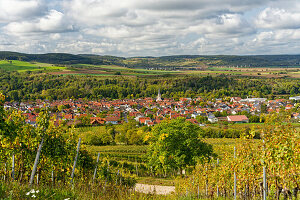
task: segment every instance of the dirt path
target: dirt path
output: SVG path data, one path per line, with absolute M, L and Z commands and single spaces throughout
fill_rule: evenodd
M 153 193 L 161 195 L 167 195 L 175 192 L 175 187 L 173 186 L 167 186 L 153 185 L 141 184 L 137 183 L 135 187 L 135 191 L 148 194 L 149 193 Z

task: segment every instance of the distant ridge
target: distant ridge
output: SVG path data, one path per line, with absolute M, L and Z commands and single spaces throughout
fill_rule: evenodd
M 135 68 L 169 68 L 184 67 L 223 66 L 246 67 L 300 67 L 300 55 L 246 55 L 242 56 L 236 55 L 179 55 L 155 57 L 150 56 L 144 57 L 133 57 L 127 58 L 107 55 L 81 54 L 76 55 L 72 54 L 64 53 L 31 54 L 21 53 L 17 52 L 0 51 L 0 59 L 15 60 L 19 60 L 31 62 L 40 62 L 65 65 L 80 64 L 107 65 L 114 65 L 125 66 Z

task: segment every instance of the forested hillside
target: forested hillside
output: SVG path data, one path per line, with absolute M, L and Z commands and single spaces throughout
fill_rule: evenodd
M 118 99 L 129 98 L 152 97 L 156 97 L 158 90 L 161 90 L 163 98 L 173 98 L 177 99 L 181 97 L 192 97 L 200 96 L 218 98 L 228 96 L 240 96 L 244 98 L 248 96 L 258 97 L 262 97 L 278 95 L 296 95 L 300 93 L 300 81 L 288 79 L 244 78 L 232 78 L 223 76 L 211 77 L 213 76 L 199 77 L 190 76 L 155 78 L 131 78 L 119 77 L 107 79 L 91 76 L 73 76 L 51 75 L 27 72 L 23 73 L 2 71 L 0 75 L 0 91 L 4 93 L 9 101 L 19 101 L 41 99 L 47 99 L 51 100 L 73 98 L 79 98 L 96 99 L 103 98 Z
M 17 60 L 33 62 L 39 62 L 64 65 L 81 64 L 91 64 L 100 65 L 102 64 L 124 66 L 134 68 L 157 68 L 180 69 L 190 67 L 204 68 L 210 66 L 223 66 L 246 67 L 296 67 L 300 65 L 300 55 L 262 55 L 246 56 L 224 55 L 215 55 L 211 56 L 203 55 L 185 55 L 173 56 L 151 57 L 135 57 L 127 58 L 111 56 L 105 56 L 85 54 L 76 55 L 70 54 L 60 53 L 38 54 L 27 54 L 14 52 L 0 51 L 0 59 L 13 60 Z

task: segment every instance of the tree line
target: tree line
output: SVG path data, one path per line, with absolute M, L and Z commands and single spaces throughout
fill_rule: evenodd
M 201 96 L 211 98 L 219 98 L 231 96 L 239 96 L 243 98 L 250 97 L 266 97 L 275 98 L 276 95 L 296 95 L 300 94 L 300 80 L 280 79 L 265 79 L 231 78 L 222 76 L 214 77 L 209 76 L 205 77 L 196 77 L 186 76 L 174 78 L 175 77 L 161 78 L 131 78 L 119 77 L 108 79 L 90 76 L 74 76 L 48 75 L 36 73 L 24 72 L 26 73 L 8 72 L 2 71 L 0 74 L 0 91 L 7 96 L 7 101 L 24 101 L 40 99 L 56 100 L 72 98 L 76 99 L 81 98 L 92 99 L 94 100 L 103 98 L 110 99 L 138 98 L 147 97 L 156 97 L 159 88 L 163 98 L 171 98 L 178 99 L 181 97 L 192 97 Z

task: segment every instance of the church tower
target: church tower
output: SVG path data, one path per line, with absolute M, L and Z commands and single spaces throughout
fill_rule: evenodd
M 157 101 L 162 101 L 160 90 L 159 88 L 158 93 L 156 100 Z

